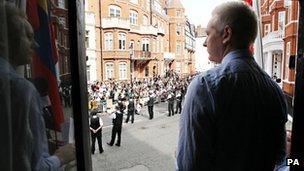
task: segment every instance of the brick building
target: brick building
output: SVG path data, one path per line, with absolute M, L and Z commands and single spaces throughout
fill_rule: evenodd
M 173 69 L 181 73 L 193 73 L 194 71 L 192 63 L 193 59 L 194 47 L 185 46 L 186 38 L 186 19 L 184 14 L 184 10 L 179 0 L 106 0 L 102 1 L 86 1 L 85 7 L 86 19 L 86 34 L 87 58 L 87 69 L 89 77 L 89 81 L 101 80 L 103 81 L 111 79 L 118 80 L 129 80 L 131 76 L 133 72 L 132 78 L 145 78 L 164 74 L 166 70 Z M 187 27 L 190 33 L 195 27 Z M 187 34 L 188 37 L 193 35 Z
M 261 10 L 262 34 L 264 67 L 266 72 L 272 77 L 276 78 L 280 78 L 282 81 L 281 85 L 284 92 L 288 95 L 293 96 L 294 91 L 295 77 L 295 57 L 297 49 L 298 13 L 299 13 L 298 6 L 298 1 L 290 0 L 260 0 Z

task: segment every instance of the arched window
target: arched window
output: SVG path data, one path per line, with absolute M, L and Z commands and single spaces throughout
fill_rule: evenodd
M 110 63 L 106 63 L 105 65 L 106 75 L 106 80 L 108 80 L 114 78 L 114 64 L 109 62 Z
M 118 35 L 119 41 L 118 39 L 119 43 L 119 49 L 121 50 L 125 50 L 126 49 L 125 45 L 126 47 L 126 34 L 124 33 L 119 33 Z
M 104 41 L 105 45 L 105 50 L 112 50 L 113 48 L 113 34 L 109 32 L 104 34 L 105 40 L 104 38 L 105 43 Z
M 130 10 L 129 18 L 130 20 L 130 24 L 137 25 L 138 17 L 138 12 L 133 10 Z
M 127 66 L 126 62 L 120 62 L 119 65 L 119 78 L 120 80 L 124 80 L 127 79 Z
M 121 8 L 118 6 L 114 5 L 110 5 L 109 8 L 109 16 L 112 17 L 120 17 L 121 15 Z

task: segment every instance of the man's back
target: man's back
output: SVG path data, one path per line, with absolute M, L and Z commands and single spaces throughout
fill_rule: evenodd
M 219 67 L 209 71 L 203 76 L 196 77 L 189 87 L 189 92 L 186 97 L 184 110 L 182 116 L 182 123 L 193 123 L 190 125 L 181 125 L 180 137 L 178 160 L 186 160 L 186 162 L 179 165 L 180 170 L 194 170 L 198 169 L 205 170 L 272 170 L 274 165 L 284 157 L 285 137 L 286 107 L 282 92 L 275 82 L 259 68 L 253 59 L 249 54 L 243 51 L 240 51 L 231 53 L 225 57 L 222 63 Z M 192 127 L 188 130 L 186 126 Z

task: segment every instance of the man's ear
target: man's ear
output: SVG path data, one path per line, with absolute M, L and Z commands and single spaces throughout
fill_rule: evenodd
M 231 41 L 232 37 L 232 31 L 231 26 L 230 28 L 227 24 L 224 28 L 222 36 L 223 40 L 222 41 L 223 44 L 226 44 Z

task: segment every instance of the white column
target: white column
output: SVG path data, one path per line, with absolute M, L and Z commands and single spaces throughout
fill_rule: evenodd
M 266 65 L 265 70 L 268 75 L 271 76 L 272 76 L 272 70 L 273 64 L 272 66 L 273 57 L 272 56 L 273 52 L 271 51 L 270 50 L 267 54 L 266 61 L 265 59 Z

